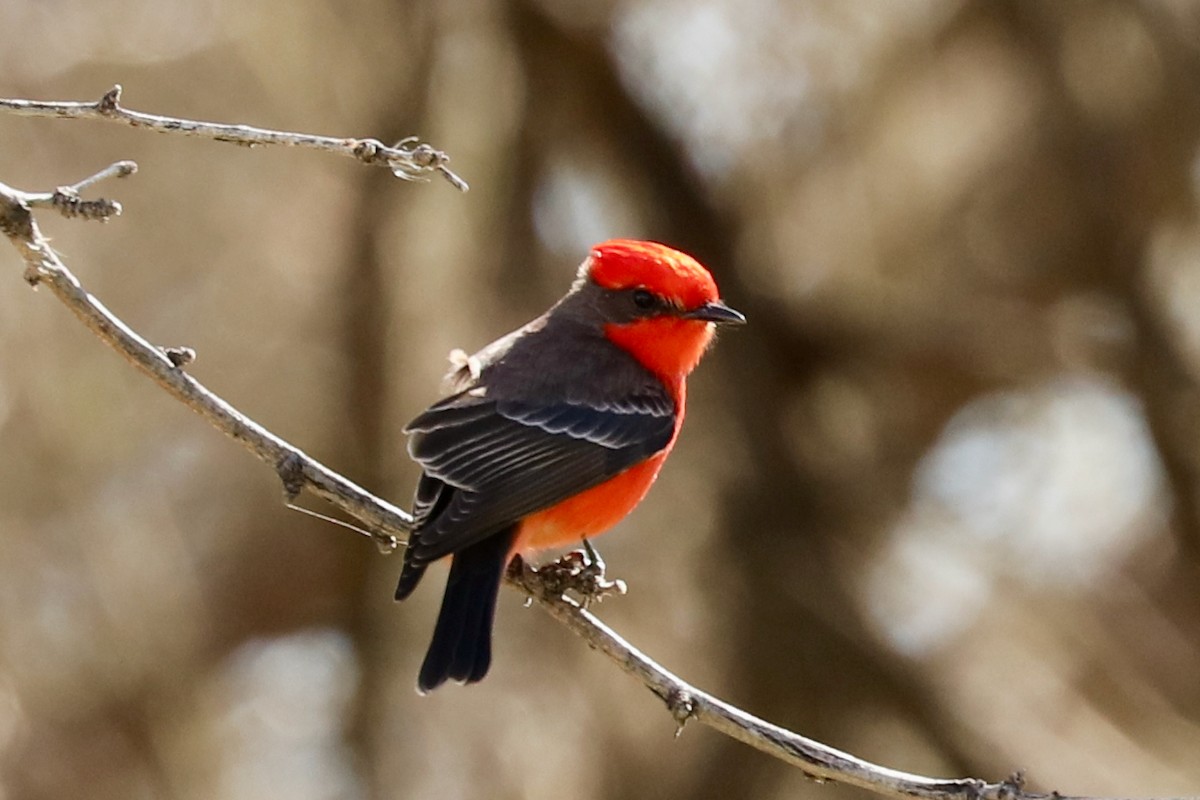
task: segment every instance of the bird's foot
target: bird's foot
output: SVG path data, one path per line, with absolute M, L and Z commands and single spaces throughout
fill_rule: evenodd
M 606 578 L 604 561 L 590 543 L 584 540 L 582 548 L 565 554 L 557 560 L 533 570 L 545 587 L 547 592 L 561 596 L 571 593 L 577 597 L 584 608 L 611 595 L 624 595 L 627 591 L 627 585 L 622 579 L 610 580 Z

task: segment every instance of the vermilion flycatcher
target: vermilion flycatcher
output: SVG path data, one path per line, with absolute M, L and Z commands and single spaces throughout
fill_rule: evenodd
M 431 407 L 407 425 L 409 453 L 423 468 L 414 499 L 414 522 L 395 599 L 407 599 L 431 562 L 452 554 L 452 564 L 433 638 L 419 674 L 418 689 L 424 694 L 450 679 L 470 684 L 483 678 L 490 667 L 492 627 L 498 591 L 506 566 L 514 555 L 574 544 L 607 530 L 628 514 L 647 493 L 672 447 L 685 415 L 686 378 L 710 344 L 716 323 L 744 323 L 744 316 L 722 303 L 711 274 L 692 257 L 659 243 L 615 239 L 594 247 L 569 292 L 545 314 L 484 348 L 450 376 L 456 392 Z

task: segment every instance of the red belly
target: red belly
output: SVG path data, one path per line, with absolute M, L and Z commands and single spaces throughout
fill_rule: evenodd
M 644 462 L 632 467 L 603 483 L 549 508 L 526 517 L 521 524 L 511 552 L 528 556 L 545 549 L 575 546 L 584 538 L 590 538 L 606 531 L 622 519 L 643 499 L 656 477 L 670 450 L 669 446 Z

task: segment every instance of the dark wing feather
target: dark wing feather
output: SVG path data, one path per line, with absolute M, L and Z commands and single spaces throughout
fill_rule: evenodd
M 668 446 L 675 431 L 675 406 L 665 391 L 648 391 L 611 403 L 582 404 L 565 401 L 540 404 L 522 400 L 493 400 L 468 391 L 443 400 L 408 424 L 410 454 L 425 469 L 413 509 L 418 522 L 405 562 L 414 569 L 470 545 L 521 518 L 599 484 Z

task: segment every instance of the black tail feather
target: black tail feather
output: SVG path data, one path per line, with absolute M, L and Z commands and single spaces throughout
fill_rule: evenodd
M 398 601 L 403 601 L 409 596 L 419 583 L 425 572 L 425 565 L 415 566 L 411 564 L 405 564 L 400 577 L 394 597 Z
M 431 691 L 449 679 L 467 683 L 477 682 L 485 676 L 490 665 L 492 630 L 497 598 L 515 531 L 511 529 L 489 537 L 455 554 L 432 639 L 419 674 L 418 688 L 423 694 Z

